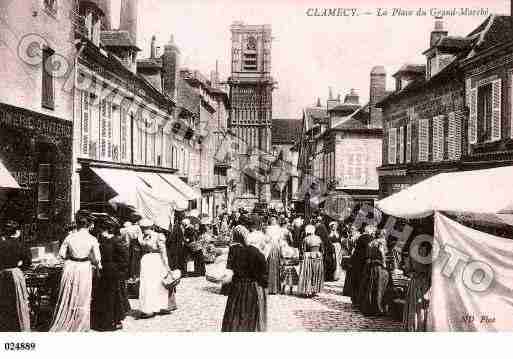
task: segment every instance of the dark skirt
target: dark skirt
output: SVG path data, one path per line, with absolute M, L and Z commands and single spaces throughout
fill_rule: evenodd
M 256 282 L 248 279 L 235 279 L 231 284 L 231 289 L 228 298 L 222 324 L 222 332 L 259 332 L 266 331 L 267 325 L 267 294 L 265 289 Z
M 280 290 L 280 265 L 281 255 L 279 246 L 274 246 L 271 250 L 268 257 L 267 261 L 269 277 L 268 292 L 270 294 L 277 294 Z
M 120 297 L 119 299 L 120 303 L 121 311 L 116 319 L 118 323 L 125 319 L 127 314 L 131 311 L 131 308 L 128 297 L 128 292 L 126 282 L 125 280 L 120 280 L 119 283 L 120 289 L 119 293 Z
M 320 292 L 324 285 L 324 267 L 322 255 L 320 252 L 304 252 L 304 258 L 301 263 L 300 268 L 298 288 L 298 295 L 307 296 L 311 296 Z
M 30 311 L 28 303 L 28 293 L 24 275 L 21 270 L 17 268 L 0 270 L 0 332 L 9 332 L 30 331 Z
M 142 253 L 140 245 L 137 241 L 137 239 L 131 241 L 129 249 L 129 278 L 139 278 L 140 274 L 140 267 L 142 255 Z
M 372 264 L 367 267 L 366 284 L 366 288 L 362 288 L 362 292 L 360 298 L 360 308 L 363 314 L 372 315 L 377 315 L 385 313 L 383 298 L 388 285 L 389 277 L 388 271 L 379 264 Z
M 126 317 L 126 304 L 124 301 L 119 279 L 115 277 L 110 277 L 106 275 L 102 275 L 101 277 L 94 277 L 91 306 L 91 328 L 100 331 L 108 331 L 115 330 L 117 324 L 121 322 Z
M 325 281 L 334 281 L 335 279 L 336 264 L 335 257 L 335 249 L 332 243 L 328 243 L 325 245 L 325 249 L 323 257 L 324 261 Z

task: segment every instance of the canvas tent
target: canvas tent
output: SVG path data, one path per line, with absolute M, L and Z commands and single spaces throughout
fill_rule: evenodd
M 513 240 L 496 236 L 467 227 L 447 217 L 445 212 L 458 213 L 489 214 L 489 218 L 501 218 L 505 225 L 511 222 L 513 210 L 513 167 L 502 167 L 491 169 L 439 174 L 384 199 L 377 203 L 377 207 L 386 214 L 400 218 L 413 219 L 434 215 L 434 240 L 440 251 L 433 250 L 433 259 L 431 277 L 430 303 L 427 330 L 442 331 L 493 331 L 513 329 Z M 454 267 L 448 267 L 452 256 L 452 260 L 458 258 Z

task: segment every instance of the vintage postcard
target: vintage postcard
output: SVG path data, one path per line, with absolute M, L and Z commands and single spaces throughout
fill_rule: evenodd
M 385 1 L 229 0 L 0 0 L 0 333 L 25 333 L 24 340 L 6 339 L 0 352 L 37 351 L 38 342 L 25 339 L 43 332 L 109 332 L 110 336 L 148 332 L 507 332 L 513 330 L 513 27 L 510 0 L 389 0 Z

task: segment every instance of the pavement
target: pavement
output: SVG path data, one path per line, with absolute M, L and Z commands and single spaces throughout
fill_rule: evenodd
M 268 300 L 268 331 L 272 332 L 345 331 L 401 331 L 401 323 L 388 317 L 365 317 L 357 310 L 353 309 L 349 298 L 342 295 L 343 280 L 326 283 L 323 292 L 313 298 L 301 298 L 294 295 L 269 295 Z M 169 315 L 156 317 L 148 319 L 138 319 L 130 315 L 125 319 L 122 331 L 129 332 L 220 332 L 227 297 L 219 294 L 220 286 L 206 281 L 203 276 L 193 278 L 183 278 L 177 290 L 176 298 L 178 309 Z M 131 300 L 132 308 L 138 309 L 138 300 Z

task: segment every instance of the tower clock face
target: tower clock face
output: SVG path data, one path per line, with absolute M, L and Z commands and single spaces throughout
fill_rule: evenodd
M 248 42 L 247 47 L 248 50 L 256 50 L 256 41 L 255 37 L 252 36 L 248 38 Z

